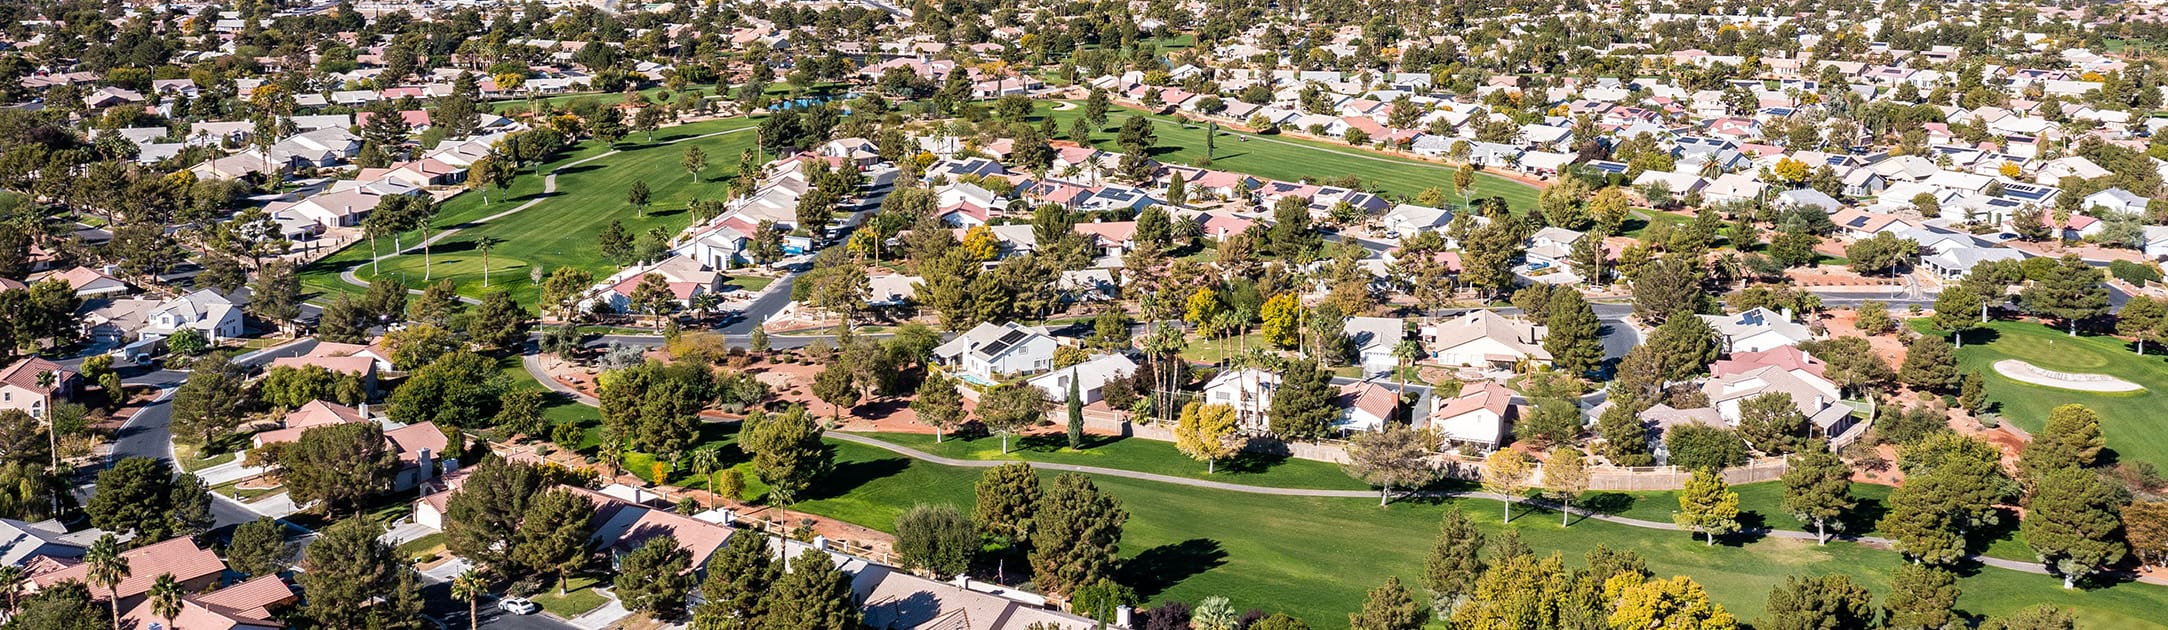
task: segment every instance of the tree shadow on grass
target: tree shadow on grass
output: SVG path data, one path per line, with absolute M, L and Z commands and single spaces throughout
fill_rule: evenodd
M 1634 496 L 1618 492 L 1596 492 L 1583 495 L 1571 506 L 1577 509 L 1598 514 L 1615 515 L 1624 513 L 1633 507 L 1637 500 Z
M 910 460 L 899 456 L 867 461 L 841 462 L 810 491 L 805 500 L 816 500 L 840 497 L 870 482 L 899 474 L 909 467 Z
M 1187 579 L 1224 564 L 1228 555 L 1217 541 L 1204 538 L 1194 538 L 1185 541 L 1154 547 L 1146 550 L 1122 564 L 1120 582 L 1133 588 L 1141 598 L 1148 600 L 1155 598 L 1167 589 Z
M 1748 511 L 1740 511 L 1736 518 L 1740 527 L 1738 531 L 1718 537 L 1718 544 L 1734 547 L 1742 547 L 1762 540 L 1768 536 L 1768 525 L 1766 517 L 1758 512 Z
M 556 169 L 555 173 L 559 175 L 570 175 L 595 170 L 602 168 L 601 164 L 594 162 L 587 163 Z M 548 175 L 551 171 L 544 171 L 544 176 Z
M 1882 499 L 1854 497 L 1855 503 L 1853 509 L 1845 511 L 1833 526 L 1832 534 L 1837 533 L 1834 528 L 1840 526 L 1842 532 L 1864 535 L 1873 531 L 1877 522 L 1883 518 L 1890 509 Z M 1805 524 L 1812 532 L 1812 522 Z

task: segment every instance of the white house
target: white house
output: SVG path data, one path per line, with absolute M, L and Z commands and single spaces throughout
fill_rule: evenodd
M 1080 401 L 1086 405 L 1103 400 L 1103 388 L 1107 383 L 1127 377 L 1134 373 L 1137 367 L 1136 363 L 1123 354 L 1109 353 L 1096 356 L 1076 365 L 1057 369 L 1031 379 L 1027 383 L 1042 390 L 1046 397 L 1058 403 L 1066 403 L 1072 380 L 1075 382 Z
M 2123 214 L 2141 214 L 2145 212 L 2147 202 L 2145 198 L 2120 188 L 2110 188 L 2086 196 L 2080 206 L 2087 209 L 2096 207 Z
M 1360 366 L 1366 374 L 1389 373 L 1399 365 L 1400 358 L 1395 355 L 1395 349 L 1405 337 L 1405 322 L 1397 318 L 1365 317 L 1348 317 L 1344 324 L 1344 329 L 1355 349 Z
M 1052 369 L 1055 350 L 1059 344 L 1041 327 L 1031 327 L 1011 322 L 1001 325 L 982 323 L 952 340 L 937 347 L 934 352 L 936 359 L 958 369 L 961 377 L 984 384 L 995 382 L 1000 374 L 1032 374 Z
M 1698 315 L 1716 331 L 1725 351 L 1729 353 L 1762 351 L 1785 346 L 1792 346 L 1812 338 L 1812 333 L 1806 326 L 1793 321 L 1790 312 L 1780 313 L 1764 307 L 1757 307 L 1734 315 Z
M 1272 394 L 1282 382 L 1278 374 L 1253 368 L 1241 368 L 1220 373 L 1205 385 L 1202 391 L 1205 404 L 1228 405 L 1234 409 L 1238 428 L 1261 430 L 1268 424 L 1266 415 L 1269 411 Z
M 1486 379 L 1465 383 L 1458 395 L 1452 398 L 1433 397 L 1433 407 L 1428 419 L 1428 426 L 1441 436 L 1446 446 L 1471 445 L 1487 451 L 1497 448 L 1506 434 L 1506 426 L 1513 418 L 1515 409 L 1512 403 L 1513 391 L 1500 384 Z
M 241 336 L 243 331 L 243 317 L 242 308 L 213 290 L 199 290 L 162 303 L 150 312 L 140 336 L 144 338 L 159 339 L 169 337 L 182 329 L 193 329 L 201 333 L 209 341 L 215 343 L 221 340 Z
M 1503 316 L 1487 310 L 1476 310 L 1455 319 L 1424 328 L 1422 332 L 1432 362 L 1444 366 L 1478 367 L 1509 369 L 1524 360 L 1545 363 L 1551 361 L 1551 354 L 1540 345 L 1545 328 Z
M 1397 414 L 1399 406 L 1399 396 L 1390 386 L 1380 382 L 1365 380 L 1340 386 L 1336 403 L 1343 411 L 1332 427 L 1343 433 L 1379 430 Z

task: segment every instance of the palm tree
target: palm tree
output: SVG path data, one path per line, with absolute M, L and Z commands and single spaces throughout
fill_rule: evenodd
M 8 610 L 14 610 L 19 589 L 19 585 L 25 575 L 23 570 L 20 566 L 6 565 L 0 565 L 0 589 L 5 589 L 5 602 Z
M 46 422 L 49 439 L 49 454 L 51 458 L 51 470 L 58 471 L 59 467 L 57 459 L 57 429 L 52 417 L 50 395 L 48 393 L 41 414 Z M 58 376 L 53 370 L 45 370 L 36 373 L 36 382 L 40 389 L 50 392 L 57 380 Z
M 624 439 L 613 433 L 605 436 L 598 447 L 600 460 L 610 469 L 612 480 L 619 475 L 619 467 L 623 461 Z
M 1406 384 L 1406 370 L 1404 366 L 1410 365 L 1421 352 L 1421 344 L 1415 339 L 1403 339 L 1393 349 L 1393 353 L 1402 367 L 1395 373 L 1399 383 L 1399 394 L 1404 397 Z
M 164 621 L 164 627 L 170 628 L 174 627 L 173 619 L 181 612 L 184 588 L 172 573 L 161 573 L 149 590 L 153 613 Z
M 707 479 L 709 492 L 719 499 L 721 495 L 717 489 L 718 483 L 715 474 L 721 470 L 718 448 L 704 448 L 692 452 L 690 464 L 695 472 Z M 710 508 L 714 507 L 711 503 Z
M 105 588 L 108 592 L 108 600 L 112 613 L 115 630 L 121 630 L 118 608 L 117 586 L 130 576 L 129 560 L 122 556 L 120 543 L 113 534 L 107 533 L 95 541 L 86 551 L 84 562 L 87 566 L 87 576 L 92 585 Z
M 466 600 L 469 604 L 469 610 L 470 630 L 478 630 L 478 598 L 486 591 L 488 583 L 477 570 L 470 568 L 454 578 L 450 584 L 451 593 L 456 598 Z
M 496 238 L 484 236 L 476 240 L 474 244 L 475 248 L 482 254 L 484 261 L 484 288 L 490 287 L 490 253 L 493 249 L 500 241 Z

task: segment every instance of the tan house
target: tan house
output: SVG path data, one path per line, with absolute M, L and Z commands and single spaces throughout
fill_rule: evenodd
M 56 401 L 70 400 L 80 382 L 79 374 L 51 361 L 35 357 L 27 357 L 17 361 L 0 371 L 0 409 L 18 409 L 38 418 L 44 418 L 47 411 Z M 41 384 L 41 374 L 52 374 L 48 382 Z

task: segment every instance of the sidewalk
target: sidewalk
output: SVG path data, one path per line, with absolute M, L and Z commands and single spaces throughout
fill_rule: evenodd
M 595 610 L 567 621 L 572 625 L 583 630 L 601 630 L 627 618 L 633 615 L 613 595 L 599 590 L 609 597 L 606 604 Z
M 240 457 L 232 461 L 198 470 L 195 474 L 208 485 L 215 486 L 238 480 L 261 476 L 266 470 L 262 468 L 244 466 Z

